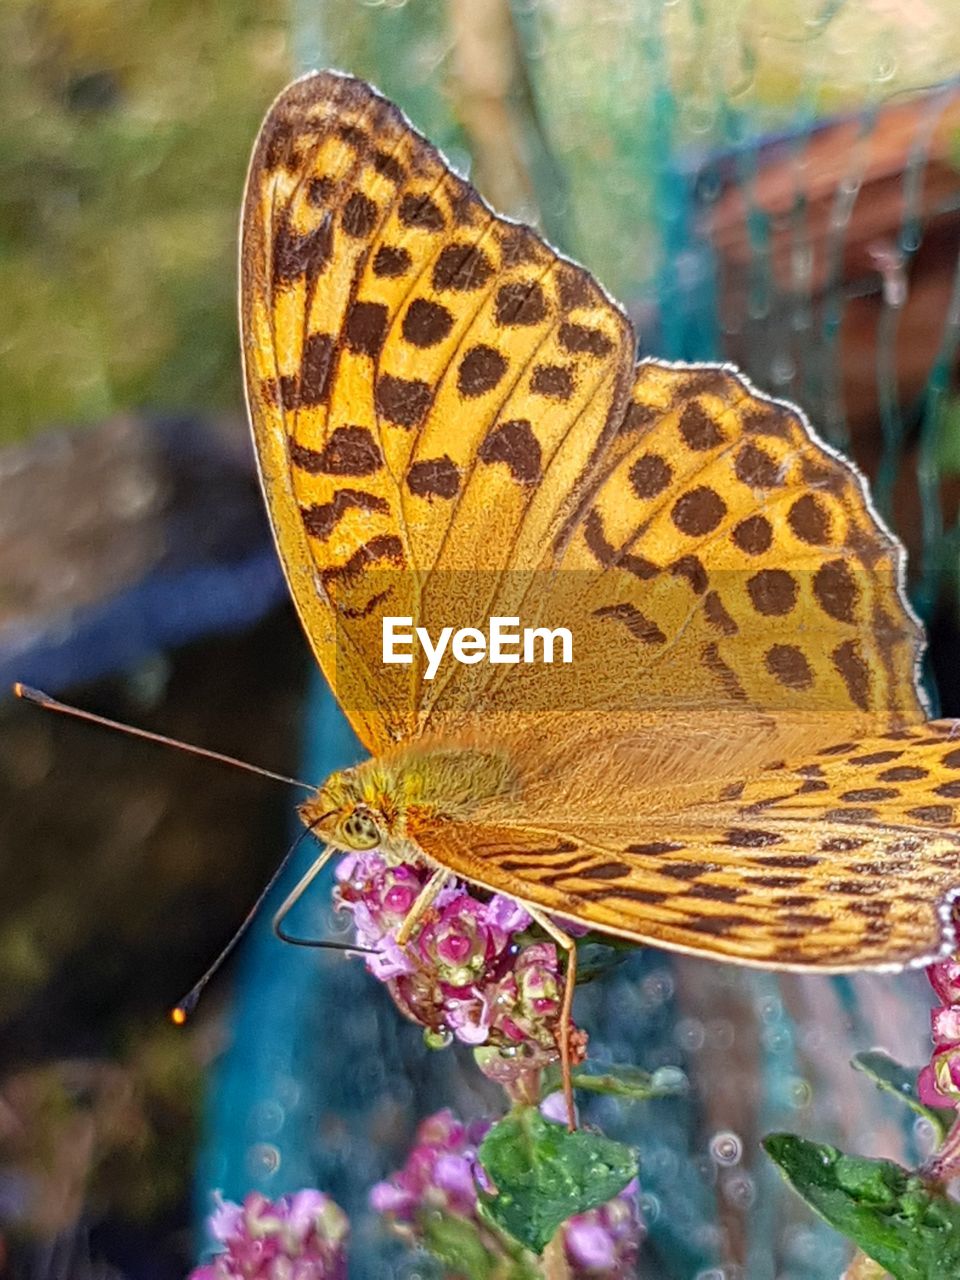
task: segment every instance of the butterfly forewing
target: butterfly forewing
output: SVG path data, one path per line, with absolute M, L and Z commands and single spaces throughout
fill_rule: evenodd
M 418 731 L 433 688 L 423 683 L 420 663 L 384 668 L 379 661 L 383 615 L 408 616 L 430 628 L 468 625 L 517 603 L 513 574 L 537 569 L 544 545 L 556 538 L 624 412 L 635 343 L 628 322 L 585 271 L 562 259 L 530 230 L 497 217 L 392 106 L 361 82 L 329 72 L 299 80 L 278 99 L 263 126 L 249 173 L 243 224 L 242 316 L 249 404 L 274 529 L 293 593 L 322 666 L 364 741 L 374 750 Z

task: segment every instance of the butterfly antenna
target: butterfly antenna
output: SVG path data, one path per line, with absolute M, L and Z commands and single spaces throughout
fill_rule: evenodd
M 298 788 L 308 791 L 315 791 L 315 787 L 307 783 L 215 751 L 182 742 L 160 734 L 135 727 L 62 703 L 43 692 L 18 682 L 12 687 L 16 696 L 37 706 L 179 750 L 224 764 Z
M 296 837 L 236 931 L 199 980 L 171 1011 L 171 1020 L 177 1025 L 183 1025 L 194 1011 L 205 987 L 233 951 L 258 913 L 262 905 L 305 838 L 314 834 L 314 830 L 330 813 L 318 817 Z M 353 953 L 370 953 L 368 949 L 354 945 L 318 940 L 306 940 L 287 935 L 278 929 L 277 922 L 299 897 L 335 850 L 326 848 L 281 907 L 275 918 L 274 929 L 282 940 L 293 944 Z

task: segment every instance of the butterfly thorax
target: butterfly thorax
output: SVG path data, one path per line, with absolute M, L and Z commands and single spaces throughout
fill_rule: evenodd
M 302 820 L 324 841 L 345 850 L 377 849 L 390 860 L 412 860 L 418 853 L 414 832 L 418 825 L 440 819 L 461 821 L 472 817 L 483 805 L 517 795 L 520 779 L 508 751 L 438 741 L 408 746 L 332 775 L 300 809 Z

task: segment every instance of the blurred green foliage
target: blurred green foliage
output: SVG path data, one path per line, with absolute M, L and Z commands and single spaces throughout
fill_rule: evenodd
M 175 409 L 239 404 L 241 395 L 235 331 L 236 221 L 247 156 L 265 106 L 289 74 L 285 4 L 280 0 L 202 0 L 7 0 L 0 13 L 0 275 L 4 336 L 0 365 L 0 445 L 54 423 L 96 420 L 128 405 Z
M 240 406 L 234 307 L 236 220 L 247 154 L 265 106 L 293 70 L 328 62 L 373 79 L 464 167 L 469 144 L 459 119 L 455 28 L 466 10 L 452 0 L 200 0 L 8 0 L 0 9 L 0 287 L 5 310 L 0 370 L 0 445 L 51 424 L 96 420 L 123 408 L 189 409 Z M 513 17 L 526 129 L 521 148 L 535 178 L 544 228 L 562 247 L 585 260 L 628 303 L 658 291 L 675 247 L 659 233 L 677 195 L 663 171 L 670 150 L 699 151 L 736 142 L 744 128 L 777 129 L 796 117 L 849 109 L 906 87 L 935 81 L 956 66 L 957 30 L 949 0 L 929 0 L 922 12 L 869 0 L 805 0 L 786 11 L 780 0 L 734 0 L 722 5 L 656 0 L 554 0 L 549 4 L 514 0 Z

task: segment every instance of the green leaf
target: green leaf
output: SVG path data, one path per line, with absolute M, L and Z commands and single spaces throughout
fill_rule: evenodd
M 815 1211 L 898 1280 L 940 1280 L 960 1274 L 960 1206 L 935 1191 L 892 1161 L 845 1156 L 833 1147 L 811 1143 L 791 1134 L 773 1134 L 764 1139 L 763 1146 L 792 1186 Z
M 939 1145 L 943 1140 L 949 1127 L 948 1118 L 952 1119 L 953 1112 L 928 1107 L 922 1103 L 917 1092 L 916 1081 L 920 1068 L 906 1068 L 882 1050 L 874 1050 L 856 1054 L 852 1060 L 853 1067 L 867 1075 L 883 1091 L 892 1095 L 932 1125 Z
M 577 986 L 583 986 L 604 977 L 612 971 L 624 964 L 629 957 L 630 951 L 610 945 L 606 940 L 597 941 L 588 936 L 577 941 Z
M 656 1098 L 678 1096 L 687 1092 L 689 1083 L 684 1073 L 677 1067 L 662 1067 L 649 1074 L 631 1065 L 607 1065 L 601 1069 L 586 1062 L 573 1073 L 572 1082 L 575 1089 L 614 1096 L 633 1101 L 644 1101 Z M 561 1088 L 561 1074 L 558 1064 L 544 1072 L 541 1099 Z
M 540 1272 L 531 1254 L 519 1248 L 511 1241 L 504 1240 L 503 1252 L 495 1251 L 486 1247 L 475 1223 L 470 1220 L 438 1211 L 423 1211 L 418 1218 L 418 1225 L 422 1234 L 424 1247 L 441 1262 L 448 1273 L 478 1280 L 539 1280 Z M 505 1263 L 503 1253 L 509 1253 L 510 1263 Z
M 624 1145 L 583 1130 L 570 1133 L 565 1126 L 546 1121 L 534 1107 L 517 1108 L 489 1131 L 478 1152 L 481 1164 L 496 1188 L 496 1193 L 480 1195 L 480 1213 L 497 1227 L 539 1255 L 562 1223 L 572 1215 L 588 1211 L 612 1199 L 637 1173 L 636 1155 Z

